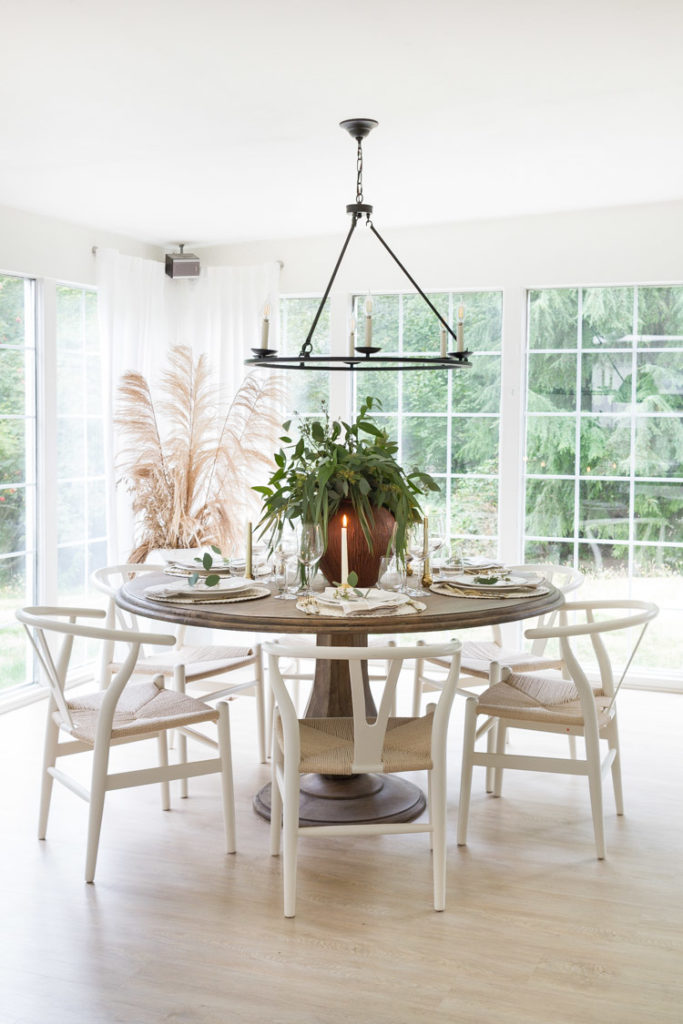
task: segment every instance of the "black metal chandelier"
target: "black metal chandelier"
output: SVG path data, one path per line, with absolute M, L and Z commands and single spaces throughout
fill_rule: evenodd
M 346 211 L 351 217 L 351 225 L 305 340 L 297 356 L 278 355 L 277 350 L 268 347 L 268 322 L 265 318 L 261 348 L 252 348 L 253 358 L 245 360 L 245 365 L 282 369 L 338 371 L 389 371 L 466 368 L 472 365 L 468 360 L 470 352 L 464 348 L 462 316 L 455 333 L 376 229 L 371 218 L 373 207 L 364 202 L 362 177 L 363 169 L 362 141 L 379 124 L 375 119 L 358 118 L 341 121 L 340 126 L 357 141 L 357 170 L 356 201 L 346 206 Z M 383 246 L 435 315 L 441 326 L 440 353 L 433 356 L 381 355 L 381 347 L 371 345 L 371 303 L 366 304 L 366 324 L 365 345 L 352 344 L 348 355 L 312 355 L 312 340 L 321 314 L 352 236 L 359 222 L 364 216 L 367 226 Z M 351 338 L 355 340 L 355 332 L 352 327 Z M 454 351 L 448 351 L 449 341 Z

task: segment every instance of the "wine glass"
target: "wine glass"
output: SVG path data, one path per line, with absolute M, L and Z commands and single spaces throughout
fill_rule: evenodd
M 440 513 L 428 514 L 428 539 L 426 557 L 430 558 L 443 547 L 446 539 L 445 524 L 444 516 Z
M 322 528 L 319 523 L 302 523 L 299 532 L 299 544 L 297 556 L 302 569 L 302 586 L 299 593 L 304 596 L 310 595 L 312 591 L 311 584 L 315 569 L 324 552 L 324 546 Z
M 408 575 L 407 568 L 409 559 L 408 556 L 415 562 L 422 561 L 426 556 L 426 552 L 424 542 L 424 528 L 422 523 L 414 523 L 409 526 L 406 531 L 406 556 L 401 562 L 402 580 L 398 592 L 411 596 L 419 596 L 424 592 L 420 589 L 408 586 Z

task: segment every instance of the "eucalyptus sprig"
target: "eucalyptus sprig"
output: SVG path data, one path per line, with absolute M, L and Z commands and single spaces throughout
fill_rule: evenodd
M 201 564 L 204 569 L 210 574 L 202 578 L 205 586 L 210 587 L 218 585 L 220 581 L 220 576 L 214 573 L 210 573 L 214 561 L 213 557 L 209 552 L 205 552 L 201 557 L 195 556 L 194 561 Z M 188 581 L 190 586 L 194 586 L 200 578 L 199 572 L 195 571 L 189 577 Z M 222 550 L 215 545 L 211 545 L 211 550 L 223 560 Z
M 328 523 L 343 501 L 350 501 L 358 518 L 370 551 L 372 547 L 373 508 L 384 507 L 392 513 L 396 521 L 393 547 L 398 559 L 405 558 L 408 526 L 423 520 L 419 498 L 426 492 L 439 490 L 439 486 L 430 475 L 417 469 L 407 473 L 397 462 L 398 444 L 372 419 L 371 412 L 383 409 L 380 400 L 369 396 L 363 402 L 355 419 L 350 423 L 340 420 L 331 420 L 327 406 L 323 403 L 321 419 L 298 419 L 299 437 L 295 442 L 290 435 L 291 419 L 283 424 L 282 448 L 274 455 L 276 469 L 266 485 L 253 488 L 263 497 L 263 513 L 258 525 L 262 530 L 261 535 L 270 532 L 271 548 L 277 544 L 285 521 L 320 522 L 326 545 Z

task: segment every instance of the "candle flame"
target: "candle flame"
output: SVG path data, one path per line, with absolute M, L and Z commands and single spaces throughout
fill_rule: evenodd
M 464 307 L 462 304 L 458 309 L 458 318 L 461 322 L 462 321 L 464 317 Z
M 356 320 L 355 316 L 351 316 L 350 327 L 351 333 L 355 333 L 356 327 Z
M 345 528 L 347 527 L 347 516 L 345 515 L 343 515 L 342 525 L 344 529 Z
M 266 303 L 264 307 L 263 315 L 265 320 L 268 320 L 270 315 L 270 304 Z
M 371 297 L 369 293 L 365 301 L 365 311 L 367 316 L 371 316 L 373 309 L 373 302 Z

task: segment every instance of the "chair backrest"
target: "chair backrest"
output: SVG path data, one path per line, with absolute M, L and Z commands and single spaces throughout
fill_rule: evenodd
M 439 644 L 401 647 L 334 647 L 318 646 L 314 648 L 300 644 L 279 641 L 265 643 L 262 648 L 269 658 L 269 677 L 280 711 L 286 747 L 299 751 L 299 731 L 296 711 L 279 669 L 279 658 L 309 658 L 348 661 L 353 709 L 354 752 L 352 770 L 360 773 L 379 772 L 383 770 L 382 754 L 385 735 L 397 685 L 404 662 L 411 659 L 431 657 L 451 658 L 450 667 L 436 706 L 430 706 L 427 712 L 433 711 L 432 744 L 445 743 L 449 716 L 458 681 L 461 644 L 458 640 Z M 361 664 L 370 660 L 386 662 L 388 669 L 376 718 L 369 721 L 366 716 L 363 678 Z
M 107 616 L 106 625 L 112 629 L 118 627 L 124 630 L 138 631 L 142 628 L 138 616 L 123 609 L 115 603 L 115 595 L 122 585 L 128 582 L 133 575 L 159 573 L 164 568 L 160 565 L 133 563 L 123 563 L 94 570 L 91 576 L 91 581 L 96 590 L 108 595 Z M 102 686 L 106 686 L 111 665 L 119 660 L 116 656 L 114 643 L 111 641 L 102 647 L 99 672 Z M 183 644 L 186 630 L 186 626 L 174 626 L 175 640 L 175 647 L 180 648 Z M 143 649 L 141 656 L 145 654 Z
M 528 563 L 509 567 L 511 572 L 530 573 L 540 574 L 550 583 L 558 589 L 565 595 L 577 589 L 583 582 L 584 576 L 580 571 L 568 566 L 551 563 Z M 534 622 L 538 628 L 544 625 L 552 626 L 556 621 L 563 622 L 563 608 L 558 608 L 537 618 Z M 530 653 L 540 656 L 544 653 L 548 640 L 538 637 L 532 643 Z M 499 626 L 494 628 L 494 634 L 497 628 L 501 639 L 496 638 L 497 642 L 502 644 L 502 637 Z
M 163 566 L 134 563 L 124 563 L 116 565 L 104 567 L 93 571 L 91 575 L 91 581 L 95 589 L 107 595 L 109 599 L 107 618 L 107 625 L 112 629 L 118 624 L 120 628 L 131 630 L 139 630 L 137 617 L 116 605 L 114 598 L 121 586 L 130 580 L 133 575 L 159 573 Z
M 565 603 L 562 609 L 564 621 L 560 624 L 545 625 L 526 630 L 525 635 L 533 639 L 557 638 L 560 642 L 563 659 L 580 694 L 586 696 L 592 691 L 576 650 L 575 640 L 579 637 L 590 636 L 599 669 L 601 689 L 609 697 L 611 707 L 639 646 L 648 624 L 660 611 L 652 602 L 614 599 Z M 615 683 L 611 661 L 602 638 L 603 634 L 630 629 L 634 627 L 641 627 L 634 638 L 619 680 Z M 605 618 L 596 619 L 595 613 L 614 613 Z
M 134 669 L 142 642 L 168 646 L 175 644 L 175 638 L 167 635 L 115 629 L 78 623 L 78 619 L 104 619 L 107 613 L 101 609 L 64 607 L 40 607 L 25 607 L 16 611 L 16 617 L 24 626 L 44 672 L 43 678 L 50 690 L 52 701 L 64 725 L 69 729 L 74 725 L 64 692 L 74 637 L 83 637 L 102 641 L 106 643 L 121 642 L 128 646 L 128 652 L 119 671 L 111 682 L 103 707 L 113 715 L 118 698 Z M 52 634 L 63 637 L 55 653 L 49 641 Z

